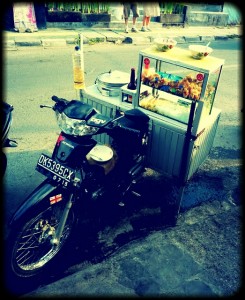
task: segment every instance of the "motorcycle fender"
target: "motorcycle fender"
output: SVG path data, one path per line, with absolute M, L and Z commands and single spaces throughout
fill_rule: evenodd
M 19 220 L 21 220 L 24 215 L 28 214 L 29 211 L 33 209 L 38 205 L 42 205 L 45 209 L 45 205 L 48 208 L 50 205 L 49 201 L 44 201 L 48 195 L 52 193 L 56 189 L 58 193 L 62 193 L 62 187 L 52 185 L 48 180 L 45 180 L 32 192 L 20 206 L 16 211 L 12 217 L 9 225 L 12 227 L 16 224 L 17 224 Z

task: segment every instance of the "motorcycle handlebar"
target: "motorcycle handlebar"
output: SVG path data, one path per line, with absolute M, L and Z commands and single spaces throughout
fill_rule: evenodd
M 54 95 L 54 96 L 51 97 L 51 98 L 55 103 L 55 105 L 54 106 L 46 105 L 40 105 L 40 108 L 51 108 L 56 111 L 56 110 L 60 111 L 61 108 L 64 108 L 69 101 L 65 99 L 61 98 L 58 97 Z
M 63 110 L 69 102 L 69 101 L 63 98 L 60 98 L 54 95 L 51 98 L 55 103 L 54 107 L 53 105 L 53 110 L 56 111 L 62 112 Z
M 50 98 L 55 102 L 58 103 L 59 102 L 68 103 L 69 101 L 63 98 L 60 98 L 54 95 Z

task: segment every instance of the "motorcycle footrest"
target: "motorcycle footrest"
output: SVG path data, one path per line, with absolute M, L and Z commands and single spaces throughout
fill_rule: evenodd
M 132 194 L 138 197 L 141 197 L 142 195 L 134 191 L 131 191 Z
M 137 165 L 139 166 L 134 167 L 129 171 L 129 175 L 134 179 L 138 177 L 145 171 L 145 168 L 141 165 Z
M 17 147 L 18 145 L 18 144 L 15 140 L 9 139 L 7 138 L 4 143 L 3 146 L 4 147 Z

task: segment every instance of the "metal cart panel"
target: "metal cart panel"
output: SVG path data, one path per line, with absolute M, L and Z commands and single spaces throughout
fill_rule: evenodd
M 151 168 L 163 173 L 169 177 L 174 177 L 178 176 L 181 163 L 181 159 L 183 147 L 185 136 L 183 133 L 178 132 L 162 121 L 151 118 L 152 122 L 151 128 L 151 132 L 149 142 L 149 146 L 147 158 L 148 166 Z
M 190 164 L 188 173 L 187 180 L 189 180 L 197 170 L 207 157 L 212 147 L 217 129 L 218 124 L 220 117 L 221 111 L 213 107 L 213 111 L 210 120 L 210 122 L 208 122 L 206 127 L 203 133 L 193 142 L 193 146 L 191 147 L 190 147 L 192 154 L 191 152 Z

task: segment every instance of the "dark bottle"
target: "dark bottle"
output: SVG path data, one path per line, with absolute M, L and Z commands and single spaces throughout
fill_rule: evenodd
M 136 86 L 135 73 L 135 68 L 131 68 L 130 81 L 127 87 L 128 89 L 132 90 L 136 90 Z

